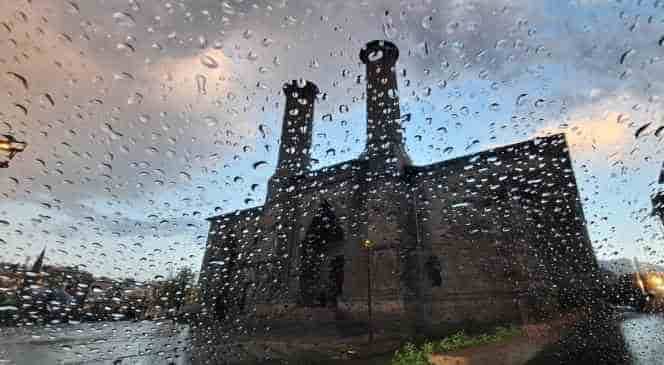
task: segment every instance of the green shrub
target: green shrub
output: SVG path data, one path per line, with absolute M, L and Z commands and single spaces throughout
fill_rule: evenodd
M 514 327 L 497 327 L 493 333 L 473 336 L 468 335 L 461 331 L 437 341 L 429 341 L 425 342 L 420 346 L 410 343 L 408 343 L 400 349 L 396 351 L 392 359 L 391 365 L 429 365 L 428 358 L 430 354 L 449 352 L 471 347 L 503 341 L 521 334 L 521 329 Z
M 396 351 L 393 358 L 391 362 L 392 365 L 428 365 L 428 354 L 424 350 L 419 348 L 415 345 L 411 343 L 407 343 L 402 349 Z

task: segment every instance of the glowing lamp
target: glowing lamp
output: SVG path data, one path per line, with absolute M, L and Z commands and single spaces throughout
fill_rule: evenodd
M 9 168 L 9 163 L 15 156 L 17 154 L 24 151 L 27 145 L 25 142 L 21 142 L 16 140 L 13 136 L 9 135 L 0 135 L 0 168 Z

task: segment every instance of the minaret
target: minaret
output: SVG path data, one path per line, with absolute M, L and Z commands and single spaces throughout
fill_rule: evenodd
M 313 120 L 315 99 L 319 91 L 317 86 L 309 81 L 293 81 L 282 86 L 286 98 L 282 129 L 281 140 L 277 168 L 275 174 L 271 179 L 268 190 L 268 201 L 289 178 L 305 174 L 310 168 L 310 152 L 312 141 Z
M 406 153 L 403 142 L 396 70 L 395 66 L 399 55 L 398 48 L 392 42 L 376 40 L 368 43 L 361 51 L 359 57 L 366 66 L 367 132 L 367 145 L 362 157 L 370 159 L 370 165 L 380 169 L 384 169 L 390 166 L 402 167 L 406 164 L 410 164 L 410 160 Z

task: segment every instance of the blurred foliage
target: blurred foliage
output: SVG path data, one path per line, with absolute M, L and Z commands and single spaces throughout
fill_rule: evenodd
M 197 295 L 192 290 L 195 283 L 195 274 L 190 267 L 183 267 L 174 275 L 167 279 L 159 289 L 157 297 L 159 298 L 161 306 L 174 314 L 176 314 L 184 304 L 191 304 L 190 300 L 194 301 Z
M 433 354 L 449 352 L 471 347 L 493 343 L 504 341 L 522 334 L 522 330 L 517 327 L 497 327 L 495 331 L 490 334 L 468 335 L 463 331 L 461 331 L 437 341 L 428 341 L 419 346 L 409 342 L 400 349 L 396 351 L 391 361 L 391 365 L 429 365 L 429 356 Z

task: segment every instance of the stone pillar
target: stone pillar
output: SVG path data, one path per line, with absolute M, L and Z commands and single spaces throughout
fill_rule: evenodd
M 301 82 L 295 80 L 284 85 L 283 90 L 286 97 L 278 162 L 276 171 L 269 183 L 267 201 L 276 195 L 279 188 L 285 188 L 289 179 L 307 173 L 310 168 L 310 152 L 312 141 L 313 120 L 315 99 L 319 91 L 316 85 L 308 81 Z
M 371 165 L 381 169 L 392 166 L 402 167 L 410 162 L 405 150 L 403 142 L 396 70 L 395 66 L 399 55 L 398 48 L 392 42 L 376 40 L 368 43 L 361 51 L 359 57 L 366 66 L 367 130 L 367 146 L 363 157 L 369 160 Z

